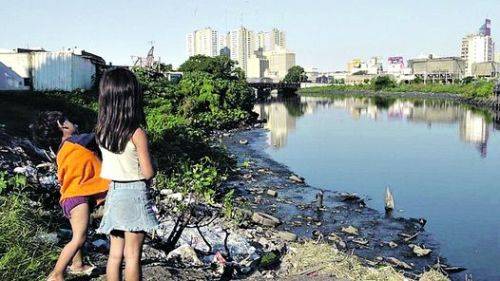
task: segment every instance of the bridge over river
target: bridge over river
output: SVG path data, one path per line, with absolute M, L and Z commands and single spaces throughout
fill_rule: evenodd
M 300 87 L 300 83 L 275 82 L 248 82 L 249 86 L 256 90 L 256 94 L 259 99 L 266 98 L 269 96 L 272 90 L 278 90 L 278 93 L 285 95 L 291 95 L 295 93 Z

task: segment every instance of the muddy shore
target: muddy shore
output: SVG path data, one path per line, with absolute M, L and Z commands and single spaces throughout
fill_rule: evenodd
M 425 231 L 425 218 L 400 218 L 397 212 L 391 215 L 383 214 L 371 208 L 370 204 L 383 204 L 383 202 L 371 202 L 360 195 L 357 197 L 335 187 L 315 187 L 307 184 L 307 179 L 300 183 L 300 174 L 297 180 L 289 177 L 294 173 L 289 168 L 273 160 L 265 153 L 267 133 L 266 129 L 259 128 L 227 134 L 220 140 L 239 163 L 240 170 L 225 183 L 226 187 L 233 188 L 237 191 L 237 205 L 270 215 L 279 219 L 280 223 L 274 226 L 274 230 L 295 233 L 301 239 L 317 239 L 333 244 L 344 251 L 361 257 L 367 266 L 376 266 L 386 264 L 394 265 L 393 257 L 409 266 L 396 265 L 411 278 L 436 264 L 438 259 L 443 263 L 446 259 L 439 256 L 439 243 L 433 239 L 432 234 Z M 418 245 L 423 248 L 432 250 L 427 256 L 418 257 L 412 250 L 412 245 Z M 316 199 L 319 193 L 323 193 L 323 203 L 320 208 Z M 458 273 L 450 276 L 453 280 L 460 278 Z

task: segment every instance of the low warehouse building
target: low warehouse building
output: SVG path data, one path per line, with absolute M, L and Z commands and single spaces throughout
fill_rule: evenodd
M 7 68 L 0 68 L 0 90 L 24 90 L 45 91 L 54 90 L 71 91 L 77 89 L 90 89 L 93 85 L 95 79 L 105 65 L 105 61 L 100 57 L 82 50 L 54 51 L 46 51 L 42 49 L 33 50 L 31 49 L 17 49 L 10 52 L 0 52 L 0 62 Z M 7 81 L 7 76 L 16 75 L 23 80 L 23 85 L 13 85 Z
M 408 66 L 412 69 L 412 73 L 416 76 L 424 80 L 424 82 L 430 80 L 436 82 L 450 83 L 457 79 L 462 79 L 465 74 L 465 61 L 458 57 L 444 57 L 434 58 L 430 55 L 428 58 L 416 59 L 412 59 L 408 61 Z

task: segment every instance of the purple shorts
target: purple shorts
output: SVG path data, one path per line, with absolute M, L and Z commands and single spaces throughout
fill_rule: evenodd
M 69 219 L 71 218 L 71 214 L 70 214 L 72 209 L 81 204 L 85 203 L 89 204 L 90 212 L 92 212 L 92 209 L 96 206 L 97 200 L 106 198 L 106 192 L 102 192 L 104 193 L 100 193 L 88 196 L 83 196 L 71 197 L 66 199 L 62 202 L 60 204 L 62 208 L 64 216 Z

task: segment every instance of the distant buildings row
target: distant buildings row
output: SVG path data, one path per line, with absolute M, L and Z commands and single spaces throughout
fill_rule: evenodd
M 286 36 L 284 32 L 275 28 L 267 32 L 255 32 L 243 27 L 221 34 L 217 31 L 209 27 L 197 30 L 186 35 L 186 48 L 188 56 L 201 55 L 211 56 L 226 55 L 239 64 L 237 65 L 244 70 L 249 80 L 253 80 L 270 79 L 276 81 L 282 80 L 287 73 L 288 69 L 295 65 L 295 53 L 287 50 L 286 45 Z
M 386 63 L 379 57 L 372 57 L 368 61 L 364 61 L 358 58 L 353 59 L 347 63 L 347 71 L 339 72 L 321 73 L 311 68 L 306 72 L 310 82 L 321 83 L 334 83 L 340 81 L 347 84 L 361 84 L 366 82 L 378 75 L 390 75 L 394 77 L 396 81 L 401 82 L 409 81 L 419 78 L 425 81 L 438 81 L 446 83 L 467 77 L 484 78 L 495 78 L 500 77 L 500 52 L 495 54 L 495 45 L 491 35 L 491 21 L 487 18 L 484 23 L 479 29 L 478 33 L 468 34 L 462 39 L 460 45 L 460 56 L 442 57 L 436 57 L 432 55 L 411 59 L 408 60 L 406 64 L 404 58 L 400 56 L 388 57 Z

